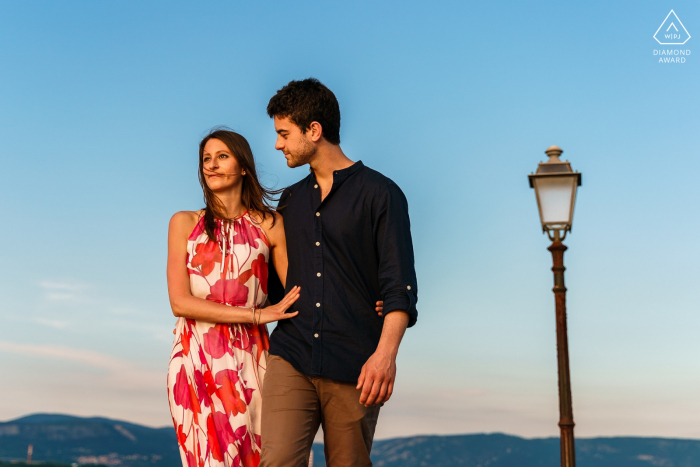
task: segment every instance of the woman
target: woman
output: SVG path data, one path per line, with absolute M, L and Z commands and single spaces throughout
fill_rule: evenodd
M 278 275 L 284 284 L 287 270 L 286 245 L 282 218 L 269 206 L 274 192 L 265 189 L 258 180 L 251 150 L 245 138 L 231 131 L 215 130 L 202 140 L 199 147 L 199 176 L 206 204 L 205 209 L 194 212 L 178 212 L 172 217 L 169 228 L 167 277 L 171 308 L 178 318 L 168 374 L 168 397 L 184 467 L 223 466 L 258 466 L 260 449 L 261 388 L 265 370 L 268 345 L 267 323 L 295 317 L 298 312 L 284 313 L 299 297 L 300 287 L 294 287 L 278 305 L 266 306 L 268 261 L 272 261 Z

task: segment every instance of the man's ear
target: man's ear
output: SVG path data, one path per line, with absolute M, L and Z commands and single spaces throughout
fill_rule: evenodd
M 310 125 L 307 131 L 309 139 L 314 142 L 319 142 L 322 137 L 322 127 L 319 122 L 314 121 Z

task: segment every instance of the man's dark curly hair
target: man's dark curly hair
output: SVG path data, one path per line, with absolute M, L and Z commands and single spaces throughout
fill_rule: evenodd
M 315 78 L 309 78 L 299 81 L 292 80 L 271 98 L 267 107 L 267 112 L 270 117 L 288 118 L 293 123 L 299 127 L 304 134 L 309 129 L 312 122 L 318 122 L 322 128 L 322 136 L 329 142 L 336 145 L 340 144 L 339 132 L 341 119 L 338 101 L 332 91 Z

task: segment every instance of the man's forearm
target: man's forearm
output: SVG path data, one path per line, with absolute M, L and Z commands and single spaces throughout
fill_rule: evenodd
M 405 312 L 397 310 L 387 314 L 384 318 L 384 322 L 382 332 L 379 343 L 377 347 L 377 352 L 388 353 L 394 358 L 396 357 L 401 341 L 409 322 L 409 315 Z

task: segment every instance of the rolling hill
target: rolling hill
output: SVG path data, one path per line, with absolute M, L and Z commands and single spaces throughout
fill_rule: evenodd
M 0 424 L 0 461 L 17 461 L 26 459 L 27 444 L 34 445 L 34 460 L 42 462 L 101 464 L 112 467 L 177 467 L 181 465 L 174 431 L 171 427 L 151 428 L 127 422 L 102 418 L 86 418 L 53 414 L 35 414 Z M 557 467 L 559 463 L 559 438 L 528 439 L 502 434 L 471 434 L 448 436 L 419 436 L 375 441 L 372 456 L 375 467 Z M 700 467 L 700 440 L 616 437 L 608 438 L 576 439 L 577 467 Z M 325 466 L 322 445 L 314 445 L 315 467 Z

